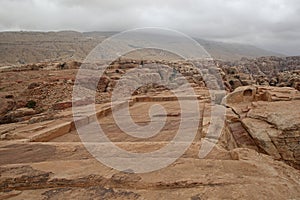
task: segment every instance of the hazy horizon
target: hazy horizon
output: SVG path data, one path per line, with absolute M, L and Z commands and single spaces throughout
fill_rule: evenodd
M 96 33 L 98 32 L 99 34 L 104 33 L 108 33 L 113 35 L 116 34 L 123 32 L 121 31 L 89 31 L 71 30 L 58 30 L 50 31 L 52 30 L 47 31 L 41 30 L 17 30 L 15 31 L 0 31 L 0 33 L 23 33 L 51 33 L 70 32 L 75 32 L 84 34 L 87 33 Z M 194 37 L 192 38 L 199 41 L 200 40 L 211 42 L 215 42 L 227 44 L 246 45 L 247 45 L 259 48 L 266 51 L 273 52 L 275 57 L 277 55 L 288 56 L 298 56 L 296 55 L 288 55 L 281 52 L 279 52 L 263 48 L 264 47 L 259 47 L 252 44 L 243 43 L 242 41 L 234 41 L 230 42 L 222 41 L 211 39 Z M 299 54 L 300 56 L 300 53 Z
M 268 50 L 291 56 L 296 55 L 300 55 L 300 4 L 295 0 L 286 1 L 282 0 L 253 1 L 237 0 L 189 0 L 184 2 L 177 0 L 157 1 L 159 0 L 147 1 L 127 0 L 121 1 L 103 1 L 89 0 L 85 1 L 55 0 L 0 0 L 0 31 L 40 31 L 44 32 L 53 31 L 66 31 L 91 32 L 95 31 L 106 32 L 119 32 L 130 29 L 146 27 L 157 27 L 173 29 L 184 33 L 192 37 L 201 39 L 232 43 L 247 44 L 259 47 Z

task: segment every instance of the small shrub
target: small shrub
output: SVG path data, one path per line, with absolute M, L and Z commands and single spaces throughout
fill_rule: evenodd
M 14 97 L 14 96 L 10 94 L 11 95 L 6 95 L 5 98 L 8 99 L 13 99 Z
M 32 100 L 30 100 L 29 102 L 28 100 L 26 107 L 31 108 L 35 108 L 36 106 L 36 102 Z

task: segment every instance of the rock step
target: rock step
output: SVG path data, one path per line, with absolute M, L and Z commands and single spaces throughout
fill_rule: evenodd
M 235 140 L 236 144 L 240 147 L 245 147 L 259 151 L 258 150 L 257 146 L 254 141 L 248 133 L 244 127 L 243 127 L 241 122 L 236 122 L 234 123 L 229 123 L 228 125 L 231 132 Z
M 205 191 L 215 192 L 224 194 L 233 191 L 239 193 L 241 190 L 246 192 L 244 198 L 256 197 L 260 194 L 265 198 L 279 199 L 286 197 L 297 199 L 300 193 L 299 185 L 300 175 L 298 171 L 280 162 L 274 160 L 267 156 L 260 155 L 252 150 L 246 149 L 237 149 L 231 152 L 237 160 L 218 160 L 186 158 L 180 158 L 176 162 L 165 168 L 153 172 L 141 174 L 134 174 L 126 172 L 120 172 L 105 166 L 93 159 L 81 160 L 66 160 L 48 161 L 36 163 L 17 164 L 1 166 L 0 169 L 1 174 L 0 183 L 1 192 L 9 190 L 15 190 L 23 192 L 20 196 L 25 195 L 27 191 L 37 195 L 43 196 L 37 192 L 42 189 L 45 191 L 52 191 L 56 188 L 76 188 L 75 191 L 86 188 L 94 187 L 113 188 L 116 190 L 134 191 L 140 194 L 144 190 L 161 193 L 176 189 L 186 191 L 194 191 L 190 195 L 197 195 L 196 191 L 201 194 Z M 280 188 L 277 192 L 269 192 L 273 187 Z M 250 192 L 253 187 L 259 192 Z

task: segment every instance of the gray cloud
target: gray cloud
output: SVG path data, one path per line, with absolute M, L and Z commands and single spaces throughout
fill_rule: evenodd
M 53 30 L 101 31 L 120 31 L 133 28 L 149 26 L 162 27 L 174 29 L 185 33 L 192 36 L 223 41 L 247 43 L 252 44 L 267 49 L 291 55 L 300 55 L 300 5 L 298 0 L 227 0 L 153 0 L 149 1 L 133 0 L 123 0 L 121 1 L 113 0 L 5 0 L 0 0 L 0 31 L 15 30 L 40 30 L 44 31 Z

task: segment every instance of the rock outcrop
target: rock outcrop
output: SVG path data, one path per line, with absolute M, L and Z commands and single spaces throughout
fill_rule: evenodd
M 244 73 L 244 65 L 228 64 L 228 68 L 223 66 L 213 67 L 214 61 L 197 62 L 177 61 L 179 62 L 159 61 L 118 60 L 111 64 L 100 79 L 89 75 L 91 82 L 86 79 L 76 79 L 79 63 L 35 64 L 18 69 L 6 69 L 0 73 L 0 137 L 0 199 L 159 199 L 296 199 L 300 199 L 300 131 L 300 92 L 294 87 L 278 87 L 253 85 L 258 82 L 263 85 L 280 84 L 282 81 L 265 78 L 266 84 L 257 80 L 260 78 Z M 200 117 L 195 138 L 183 154 L 174 163 L 157 171 L 140 174 L 133 173 L 132 169 L 118 171 L 99 162 L 86 150 L 76 129 L 98 121 L 109 140 L 120 148 L 130 152 L 139 153 L 153 152 L 170 144 L 176 135 L 183 116 L 188 123 L 194 123 L 195 119 L 192 112 L 196 107 L 189 107 L 187 115 L 183 115 L 177 98 L 170 89 L 177 89 L 183 101 L 189 102 L 192 98 L 197 100 Z M 131 119 L 142 128 L 151 122 L 158 123 L 166 116 L 166 121 L 159 133 L 149 138 L 134 137 L 121 130 L 112 114 L 111 95 L 117 84 L 132 89 L 132 97 L 128 101 L 130 114 L 121 114 L 127 119 Z M 95 99 L 79 99 L 73 103 L 79 107 L 79 115 L 73 118 L 72 105 L 73 84 L 81 80 L 83 92 L 95 92 Z M 211 110 L 226 109 L 224 126 L 218 123 L 221 128 L 220 135 L 209 135 L 209 129 L 213 119 L 219 120 L 222 116 Z M 272 58 L 258 59 L 256 65 L 263 65 L 262 72 L 269 73 L 274 68 L 281 69 L 280 65 L 275 64 L 283 60 Z M 107 142 L 101 142 L 98 146 L 105 147 L 100 154 L 114 157 L 120 157 L 109 147 Z M 206 144 L 214 145 L 212 149 L 205 158 L 199 157 L 199 150 Z M 194 89 L 195 95 L 191 96 L 181 87 L 186 80 Z M 150 113 L 149 109 L 158 104 L 165 108 L 165 113 Z M 85 105 L 95 101 L 96 114 L 91 114 Z M 224 93 L 218 87 L 223 80 L 227 91 L 227 96 L 223 99 Z M 173 151 L 161 155 L 160 159 L 168 159 L 175 155 Z M 297 58 L 293 62 L 288 59 L 284 64 L 297 65 Z M 186 127 L 184 136 L 189 136 L 190 127 Z M 266 60 L 272 60 L 271 64 L 259 64 Z M 253 68 L 253 72 L 261 75 L 258 68 Z M 158 84 L 168 83 L 169 88 Z M 92 74 L 99 66 L 95 65 L 95 69 L 91 69 Z M 244 59 L 242 63 L 253 62 Z M 289 81 L 285 76 L 280 80 Z M 117 108 L 126 105 L 121 103 Z M 153 157 L 153 165 L 157 162 Z M 94 139 L 88 142 L 96 143 Z M 121 86 L 120 93 L 124 91 Z
M 255 59 L 249 59 L 245 58 L 239 61 L 234 62 L 230 62 L 216 61 L 216 64 L 221 68 L 222 68 L 226 75 L 226 82 L 229 86 L 228 87 L 232 91 L 238 87 L 256 84 L 264 86 L 292 87 L 299 90 L 300 78 L 300 57 L 263 57 Z
M 239 117 L 239 129 L 244 131 L 255 145 L 258 151 L 272 156 L 276 159 L 283 160 L 295 167 L 300 169 L 300 162 L 299 158 L 300 150 L 300 136 L 299 132 L 300 128 L 300 113 L 298 108 L 300 105 L 300 92 L 292 88 L 263 87 L 259 86 L 245 86 L 236 89 L 233 93 L 229 94 L 224 100 L 223 104 L 231 108 Z M 228 124 L 231 126 L 236 122 Z M 253 144 L 248 146 L 253 148 Z M 241 139 L 236 137 L 237 141 Z M 245 142 L 239 142 L 243 144 Z
M 220 138 L 218 143 L 204 159 L 200 159 L 198 155 L 200 148 L 205 140 L 212 142 L 214 138 L 204 138 L 211 120 L 210 111 L 213 107 L 222 105 L 211 105 L 206 101 L 199 100 L 199 107 L 203 116 L 195 139 L 183 155 L 170 165 L 156 171 L 139 174 L 133 173 L 131 169 L 120 171 L 104 165 L 94 158 L 86 149 L 80 139 L 72 121 L 71 113 L 63 112 L 64 120 L 57 119 L 46 123 L 45 122 L 28 125 L 14 123 L 14 131 L 9 130 L 13 124 L 6 125 L 6 133 L 10 141 L 0 141 L 0 198 L 5 199 L 86 199 L 90 198 L 97 199 L 207 199 L 300 199 L 300 174 L 298 170 L 282 162 L 276 152 L 284 152 L 272 142 L 271 136 L 277 136 L 270 124 L 260 120 L 252 122 L 253 118 L 247 117 L 242 118 L 236 114 L 234 109 L 228 108 L 226 113 L 227 121 L 230 125 L 224 127 L 224 133 Z M 98 105 L 97 109 L 100 123 L 110 140 L 123 149 L 135 153 L 150 152 L 160 149 L 169 143 L 175 135 L 180 122 L 180 107 L 174 98 L 161 93 L 157 96 L 142 96 L 130 107 L 132 116 L 136 123 L 143 125 L 149 122 L 148 110 L 152 106 L 159 103 L 165 107 L 168 118 L 162 132 L 150 138 L 142 139 L 133 137 L 122 132 L 114 121 L 107 105 Z M 101 155 L 109 155 L 113 152 L 108 146 L 101 151 Z M 173 152 L 165 152 L 160 159 L 168 159 L 173 156 Z M 278 123 L 282 129 L 288 130 L 292 127 Z M 262 116 L 254 108 L 251 115 Z M 245 107 L 238 104 L 231 104 L 236 109 Z M 88 124 L 90 119 L 80 121 L 81 125 Z M 161 115 L 152 115 L 156 120 L 160 121 Z M 248 126 L 240 132 L 239 126 L 243 127 L 243 122 Z M 257 123 L 260 123 L 260 128 L 267 128 L 258 130 Z M 108 144 L 100 143 L 101 147 Z M 248 138 L 254 140 L 249 143 Z M 83 106 L 82 112 L 86 111 Z M 286 113 L 281 113 L 284 117 Z M 124 162 L 128 161 L 124 157 Z

